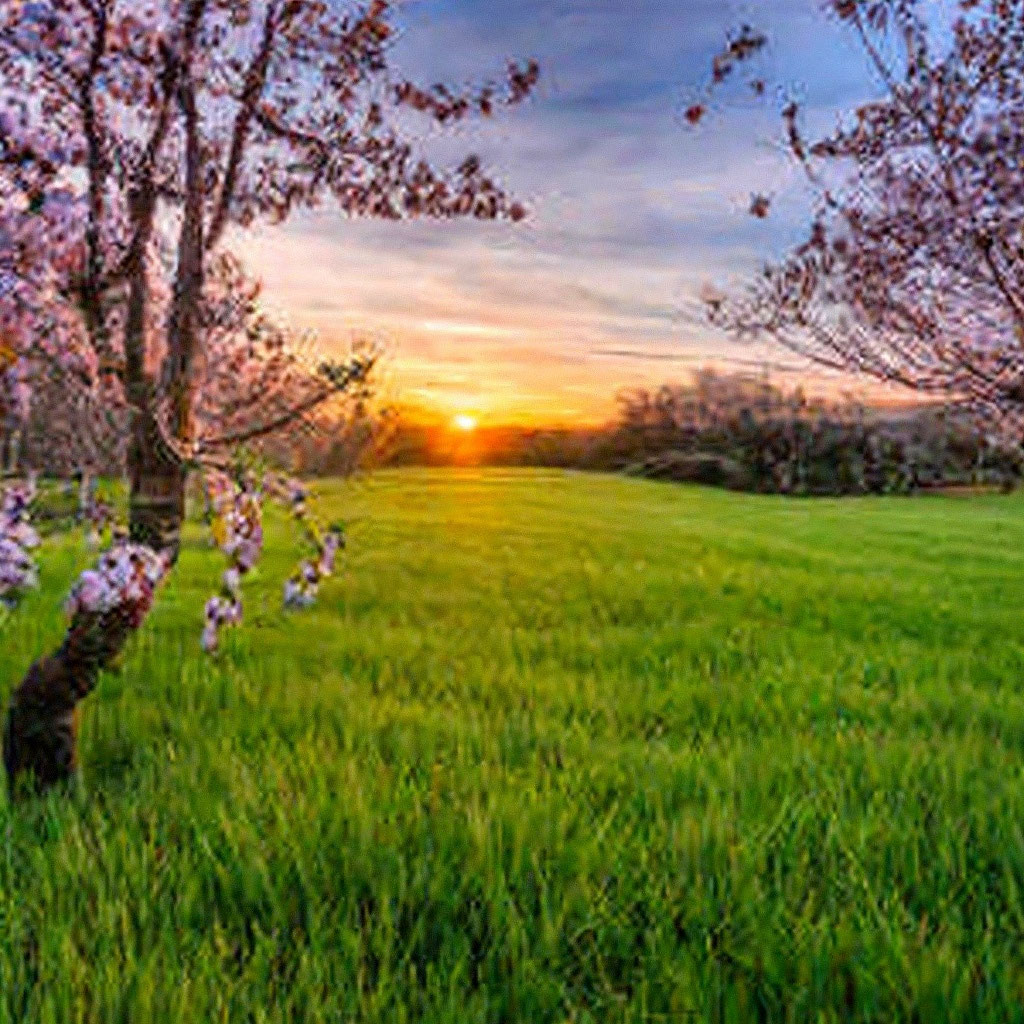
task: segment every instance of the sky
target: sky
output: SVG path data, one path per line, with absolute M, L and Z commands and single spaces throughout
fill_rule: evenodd
M 369 338 L 385 350 L 383 385 L 386 397 L 443 418 L 471 414 L 484 422 L 590 423 L 610 416 L 619 390 L 681 380 L 697 365 L 747 370 L 770 362 L 781 376 L 807 380 L 812 390 L 858 389 L 858 382 L 828 379 L 787 354 L 741 344 L 714 332 L 701 317 L 701 285 L 737 283 L 798 236 L 807 222 L 809 197 L 779 146 L 778 105 L 733 97 L 696 130 L 687 127 L 681 114 L 705 87 L 712 59 L 731 30 L 747 22 L 766 32 L 772 42 L 762 70 L 773 86 L 799 95 L 815 122 L 827 127 L 841 110 L 871 94 L 874 87 L 850 39 L 820 11 L 819 0 L 405 0 L 393 63 L 418 81 L 464 83 L 499 74 L 508 58 L 536 57 L 542 66 L 542 83 L 529 102 L 488 122 L 422 136 L 423 147 L 441 159 L 478 151 L 503 184 L 526 203 L 531 214 L 525 223 L 393 223 L 347 220 L 328 208 L 244 239 L 243 252 L 266 281 L 267 299 L 297 327 L 316 329 L 325 348 L 340 352 L 358 338 Z M 759 222 L 746 213 L 753 192 L 773 195 L 773 217 Z

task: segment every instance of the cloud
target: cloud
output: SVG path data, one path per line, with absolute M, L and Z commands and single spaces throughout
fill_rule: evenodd
M 705 82 L 712 55 L 729 29 L 744 20 L 762 24 L 773 36 L 772 69 L 814 84 L 804 91 L 813 116 L 820 120 L 870 87 L 850 48 L 807 0 L 748 3 L 696 0 L 410 0 L 404 5 L 408 30 L 395 50 L 396 61 L 424 80 L 466 81 L 500 71 L 507 56 L 537 56 L 545 72 L 537 98 L 492 122 L 459 128 L 451 138 L 429 132 L 421 144 L 437 160 L 453 160 L 468 150 L 478 151 L 507 185 L 529 203 L 532 217 L 525 225 L 387 223 L 348 221 L 329 211 L 305 215 L 281 230 L 241 236 L 237 243 L 267 280 L 269 296 L 297 323 L 316 327 L 329 345 L 347 345 L 353 334 L 371 333 L 388 339 L 395 387 L 433 396 L 441 406 L 456 394 L 508 413 L 599 415 L 621 386 L 657 382 L 676 364 L 752 357 L 702 324 L 696 296 L 703 281 L 741 276 L 796 237 L 806 218 L 807 200 L 790 165 L 766 141 L 779 132 L 774 117 L 752 105 L 714 115 L 706 130 L 686 131 L 678 111 Z M 776 195 L 776 216 L 765 224 L 743 215 L 752 190 Z

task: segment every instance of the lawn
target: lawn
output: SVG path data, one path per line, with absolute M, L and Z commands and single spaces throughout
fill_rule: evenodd
M 248 587 L 247 621 L 213 661 L 197 651 L 203 603 L 223 564 L 193 529 L 181 564 L 119 673 L 106 675 L 83 709 L 81 789 L 73 796 L 11 807 L 0 795 L 0 1022 L 494 1022 L 1024 1021 L 1024 497 L 788 501 L 579 474 L 471 472 L 398 473 L 318 487 L 317 510 L 351 521 L 351 550 L 314 611 L 283 613 L 279 588 L 296 555 L 285 520 L 272 517 L 269 552 Z M 78 541 L 52 540 L 44 550 L 44 586 L 1 628 L 0 697 L 61 633 L 60 597 L 88 555 Z

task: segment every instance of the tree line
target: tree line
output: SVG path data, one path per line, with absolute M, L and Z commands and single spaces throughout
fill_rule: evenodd
M 693 381 L 625 392 L 619 396 L 617 414 L 606 426 L 578 428 L 483 427 L 471 447 L 452 443 L 448 431 L 412 421 L 396 420 L 375 449 L 375 464 L 386 466 L 439 466 L 463 464 L 548 467 L 622 473 L 764 493 L 811 495 L 906 494 L 951 487 L 1015 488 L 1024 468 L 1021 448 L 999 435 L 990 435 L 975 417 L 948 403 L 879 410 L 850 399 L 812 399 L 800 387 L 788 390 L 763 377 L 705 369 L 694 374 Z

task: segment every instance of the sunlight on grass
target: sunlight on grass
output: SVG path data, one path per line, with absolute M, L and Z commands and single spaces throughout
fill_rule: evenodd
M 1006 1021 L 1020 1018 L 1024 788 L 1022 784 L 1024 633 L 1017 595 L 1024 568 L 1024 517 L 1020 498 L 791 502 L 576 474 L 405 472 L 320 487 L 319 509 L 353 522 L 349 559 L 311 612 L 284 614 L 279 586 L 295 560 L 286 525 L 272 516 L 267 556 L 247 592 L 247 619 L 215 661 L 200 656 L 201 604 L 222 564 L 192 530 L 182 562 L 119 674 L 107 675 L 83 709 L 81 793 L 15 808 L 0 800 L 0 1021 L 525 1021 Z M 88 555 L 76 542 L 55 541 L 44 552 L 44 585 L 6 625 L 0 663 L 4 692 L 61 633 L 60 596 Z

